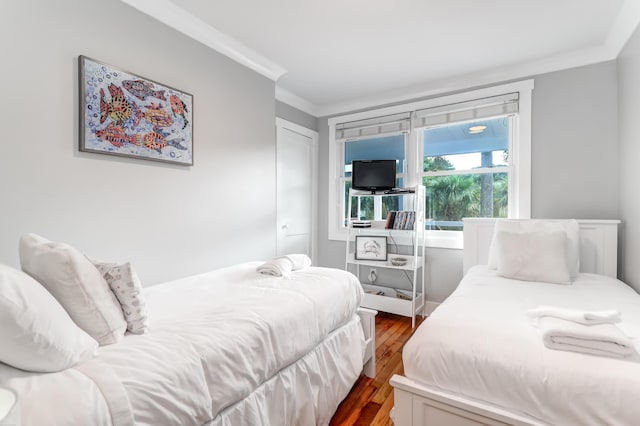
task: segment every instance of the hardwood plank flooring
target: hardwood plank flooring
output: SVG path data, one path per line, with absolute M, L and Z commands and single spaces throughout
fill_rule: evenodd
M 361 374 L 348 395 L 339 406 L 331 421 L 330 426 L 366 426 L 373 425 L 378 426 L 393 425 L 389 415 L 390 411 L 393 407 L 393 389 L 389 383 L 390 378 L 395 374 L 404 374 L 401 356 L 402 348 L 415 329 L 411 329 L 411 318 L 380 312 L 376 317 L 376 376 L 373 380 Z M 423 317 L 417 317 L 416 328 L 422 321 Z

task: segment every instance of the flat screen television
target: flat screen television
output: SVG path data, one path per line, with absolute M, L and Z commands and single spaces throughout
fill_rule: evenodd
M 354 160 L 352 163 L 352 187 L 355 189 L 372 191 L 387 190 L 394 188 L 396 185 L 396 160 Z

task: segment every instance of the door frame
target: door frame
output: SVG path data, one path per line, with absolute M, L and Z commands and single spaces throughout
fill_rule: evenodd
M 278 231 L 277 227 L 279 223 L 278 210 L 278 178 L 277 173 L 278 167 L 278 151 L 282 133 L 285 129 L 309 138 L 312 142 L 312 146 L 311 153 L 312 157 L 311 196 L 311 233 L 310 256 L 314 265 L 317 265 L 317 236 L 318 214 L 317 210 L 318 178 L 318 132 L 299 125 L 276 116 L 276 211 L 276 254 L 278 250 Z

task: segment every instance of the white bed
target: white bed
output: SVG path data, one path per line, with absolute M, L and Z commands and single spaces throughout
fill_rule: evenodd
M 486 264 L 488 247 L 493 231 L 493 220 L 465 220 L 465 277 L 456 291 L 424 322 L 404 348 L 403 357 L 406 377 L 394 376 L 391 382 L 395 389 L 394 419 L 397 425 L 471 425 L 490 424 L 538 425 L 545 424 L 568 425 L 627 425 L 640 424 L 640 408 L 636 400 L 640 392 L 640 358 L 636 355 L 622 359 L 617 359 L 549 349 L 544 346 L 541 338 L 526 316 L 526 310 L 541 305 L 552 305 L 583 309 L 618 309 L 622 314 L 622 322 L 617 326 L 634 339 L 636 352 L 640 352 L 640 297 L 632 288 L 610 276 L 615 276 L 617 221 L 580 221 L 581 270 L 600 274 L 581 273 L 571 286 L 513 280 L 496 276 L 496 271 L 475 264 Z
M 263 276 L 255 271 L 259 263 L 249 263 L 146 288 L 145 293 L 151 321 L 149 331 L 143 335 L 127 335 L 123 342 L 101 347 L 97 357 L 61 372 L 44 374 L 28 373 L 0 363 L 0 385 L 13 389 L 18 395 L 18 413 L 23 425 L 129 425 L 133 424 L 148 425 L 328 424 L 335 410 L 362 371 L 363 361 L 369 361 L 368 373 L 372 371 L 371 346 L 374 312 L 357 312 L 363 291 L 356 278 L 344 271 L 314 267 L 294 272 L 289 278 Z M 364 334 L 360 317 L 366 322 Z

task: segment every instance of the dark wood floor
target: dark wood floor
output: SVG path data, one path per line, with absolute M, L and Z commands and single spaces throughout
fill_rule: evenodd
M 332 419 L 330 426 L 371 425 L 392 425 L 389 415 L 390 411 L 393 407 L 393 389 L 389 383 L 389 379 L 395 374 L 403 374 L 402 356 L 402 348 L 414 331 L 411 327 L 411 319 L 381 312 L 376 317 L 376 351 L 377 363 L 375 380 L 361 375 L 346 398 L 340 405 Z M 422 317 L 418 317 L 416 327 L 422 321 Z

